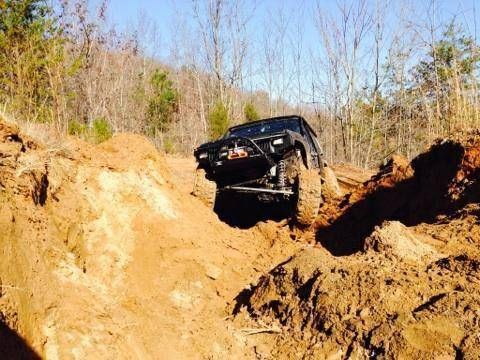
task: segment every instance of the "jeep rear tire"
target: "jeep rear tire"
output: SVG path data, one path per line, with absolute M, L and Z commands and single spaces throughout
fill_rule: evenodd
M 317 169 L 307 169 L 302 165 L 299 170 L 297 181 L 297 200 L 295 216 L 298 224 L 305 226 L 309 226 L 313 224 L 318 214 L 319 208 L 322 200 L 321 195 L 321 177 Z
M 216 183 L 207 179 L 205 169 L 197 168 L 195 172 L 194 181 L 194 185 L 192 194 L 197 197 L 208 206 L 212 208 L 214 204 L 216 195 Z

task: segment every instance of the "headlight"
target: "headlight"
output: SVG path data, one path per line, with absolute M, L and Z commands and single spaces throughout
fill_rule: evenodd
M 279 138 L 274 140 L 273 140 L 272 144 L 275 145 L 279 145 L 283 144 L 283 138 Z
M 199 159 L 204 159 L 208 157 L 208 153 L 206 152 L 201 153 L 199 155 Z

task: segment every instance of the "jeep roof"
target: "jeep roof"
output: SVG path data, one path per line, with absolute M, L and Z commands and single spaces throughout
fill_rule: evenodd
M 226 133 L 222 138 L 224 139 L 230 137 L 231 133 L 246 129 L 244 130 L 253 129 L 264 124 L 266 125 L 273 122 L 283 122 L 291 120 L 299 120 L 298 127 L 295 127 L 293 121 L 291 126 L 289 123 L 286 127 L 287 130 L 290 130 L 302 134 L 301 123 L 305 126 L 316 136 L 315 132 L 303 118 L 299 116 L 295 115 L 288 115 L 286 116 L 281 116 L 254 121 L 234 126 L 228 129 Z M 255 137 L 263 133 L 268 134 L 272 133 L 281 132 L 285 130 L 285 128 L 275 129 L 261 130 L 252 134 L 241 134 L 241 136 L 246 137 L 251 136 Z

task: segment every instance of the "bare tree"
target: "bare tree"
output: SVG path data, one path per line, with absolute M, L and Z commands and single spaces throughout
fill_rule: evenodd
M 344 2 L 338 5 L 339 16 L 339 20 L 325 14 L 319 4 L 317 4 L 317 22 L 322 45 L 333 66 L 338 73 L 335 73 L 336 80 L 339 91 L 339 97 L 336 101 L 342 101 L 337 107 L 341 110 L 340 117 L 345 160 L 353 162 L 356 161 L 355 141 L 358 134 L 355 133 L 354 112 L 355 97 L 357 92 L 359 65 L 360 52 L 367 33 L 371 27 L 372 23 L 372 17 L 370 14 L 365 0 L 362 0 L 355 4 Z

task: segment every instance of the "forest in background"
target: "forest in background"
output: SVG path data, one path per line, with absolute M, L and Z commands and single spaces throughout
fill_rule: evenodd
M 0 0 L 0 111 L 21 122 L 40 124 L 61 134 L 77 135 L 94 142 L 103 141 L 117 132 L 130 131 L 146 135 L 163 151 L 188 154 L 202 142 L 220 136 L 228 126 L 265 117 L 300 113 L 316 129 L 329 162 L 347 162 L 366 167 L 376 166 L 394 152 L 412 158 L 435 139 L 459 130 L 479 128 L 478 80 L 479 57 L 476 36 L 476 23 L 460 22 L 461 14 L 439 16 L 438 0 L 425 0 L 419 14 L 408 0 L 390 1 L 338 0 L 333 10 L 323 8 L 320 1 L 306 2 L 302 11 L 292 12 L 281 6 L 272 10 L 263 29 L 252 28 L 258 2 L 242 0 L 189 0 L 190 11 L 172 19 L 173 31 L 167 56 L 156 56 L 161 36 L 155 23 L 145 18 L 127 31 L 120 31 L 108 21 L 108 1 L 93 6 L 86 0 Z M 305 42 L 305 17 L 311 17 L 315 26 L 316 41 Z M 476 15 L 475 0 L 464 10 Z

